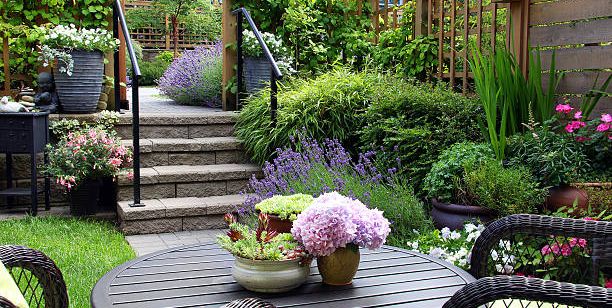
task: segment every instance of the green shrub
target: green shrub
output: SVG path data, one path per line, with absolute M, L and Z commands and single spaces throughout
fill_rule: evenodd
M 530 169 L 536 180 L 544 186 L 557 186 L 563 184 L 569 184 L 584 174 L 589 169 L 588 159 L 581 144 L 575 141 L 573 136 L 562 134 L 558 134 L 548 128 L 542 127 L 533 127 L 532 130 L 520 135 L 517 135 L 510 139 L 508 157 L 508 164 L 512 166 L 524 166 Z
M 496 211 L 499 216 L 505 216 L 513 214 L 530 213 L 534 211 L 537 206 L 542 204 L 546 195 L 545 189 L 538 188 L 539 184 L 533 180 L 528 169 L 523 167 L 509 168 L 505 168 L 497 161 L 493 160 L 485 163 L 471 170 L 467 168 L 464 176 L 466 204 L 485 207 Z
M 390 29 L 381 33 L 379 43 L 374 50 L 373 57 L 378 66 L 386 70 L 392 71 L 407 77 L 415 77 L 423 81 L 432 74 L 437 65 L 438 59 L 438 41 L 432 36 L 421 36 L 416 38 L 412 38 L 412 23 L 405 23 L 402 27 L 395 29 Z
M 441 151 L 456 143 L 466 141 L 482 141 L 478 122 L 483 119 L 482 112 L 475 101 L 455 93 L 443 86 L 435 86 L 424 84 L 412 84 L 398 78 L 389 78 L 385 84 L 381 84 L 371 101 L 373 102 L 367 109 L 362 118 L 364 125 L 359 134 L 361 149 L 382 148 L 387 150 L 378 156 L 387 161 L 387 165 L 395 165 L 397 160 L 401 161 L 400 173 L 407 177 L 417 193 L 422 196 L 421 188 L 423 179 L 437 158 Z
M 152 86 L 157 84 L 157 80 L 162 77 L 164 73 L 170 65 L 168 62 L 163 61 L 157 60 L 151 61 L 145 61 L 138 63 L 141 71 L 141 76 L 139 80 L 139 86 Z
M 463 142 L 452 146 L 448 149 L 444 150 L 432 167 L 425 179 L 423 188 L 427 193 L 428 197 L 437 199 L 446 202 L 452 202 L 456 201 L 453 197 L 463 179 L 464 171 L 465 167 L 470 169 L 496 157 L 488 144 L 479 144 L 468 142 Z
M 236 135 L 243 142 L 246 149 L 256 163 L 262 163 L 269 159 L 277 148 L 282 148 L 290 144 L 290 138 L 303 129 L 317 140 L 328 138 L 337 139 L 344 143 L 356 141 L 356 133 L 361 126 L 361 120 L 357 115 L 363 111 L 373 100 L 380 96 L 384 89 L 380 85 L 387 77 L 369 72 L 354 73 L 344 69 L 336 69 L 312 79 L 294 79 L 281 86 L 278 95 L 278 110 L 276 127 L 272 124 L 270 113 L 270 95 L 269 90 L 263 90 L 247 99 L 236 125 Z

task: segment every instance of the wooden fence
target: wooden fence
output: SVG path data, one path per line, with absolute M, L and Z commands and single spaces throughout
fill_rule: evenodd
M 144 27 L 130 30 L 131 38 L 139 43 L 143 49 L 154 49 L 173 50 L 174 46 L 173 39 L 174 37 L 170 28 L 171 27 L 168 16 L 158 21 L 160 27 Z M 214 42 L 209 41 L 205 35 L 197 35 L 186 33 L 184 28 L 179 28 L 178 49 L 191 49 L 196 46 L 205 45 L 214 45 Z M 135 9 L 152 9 L 153 0 L 137 0 L 135 1 L 128 1 L 125 5 L 127 11 Z M 220 6 L 221 4 L 220 0 L 213 0 L 210 2 L 214 5 Z M 128 25 L 131 22 L 127 19 Z
M 542 52 L 543 68 L 549 67 L 554 49 L 557 69 L 565 72 L 557 90 L 558 94 L 566 94 L 578 100 L 578 96 L 592 89 L 597 79 L 596 86 L 600 86 L 612 72 L 612 0 L 531 0 L 529 7 L 529 43 L 533 46 L 540 46 L 546 50 Z M 603 97 L 598 107 L 600 112 L 612 112 L 612 97 Z

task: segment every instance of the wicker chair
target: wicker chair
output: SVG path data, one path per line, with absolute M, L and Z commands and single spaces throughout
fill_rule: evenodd
M 66 286 L 61 272 L 54 262 L 40 251 L 20 246 L 0 246 L 0 260 L 10 272 L 23 294 L 30 307 L 60 308 L 64 308 L 68 307 L 68 296 Z M 0 298 L 0 307 L 14 307 L 4 299 Z
M 461 307 L 475 307 L 506 298 L 503 302 L 497 301 L 495 307 L 524 307 L 540 307 L 543 302 L 585 307 L 612 307 L 612 290 L 599 287 L 601 275 L 612 278 L 612 223 L 524 214 L 508 216 L 491 223 L 482 233 L 476 241 L 471 257 L 471 273 L 480 280 L 469 284 L 455 294 L 444 307 L 448 308 Z M 524 304 L 519 300 L 528 300 L 540 302 Z
M 222 308 L 274 308 L 276 307 L 272 304 L 268 302 L 258 298 L 243 298 L 245 299 L 241 299 L 235 300 L 221 307 Z

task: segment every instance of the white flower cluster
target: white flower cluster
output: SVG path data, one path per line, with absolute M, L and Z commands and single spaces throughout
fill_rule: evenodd
M 43 66 L 49 66 L 56 58 L 60 63 L 59 71 L 72 76 L 74 65 L 70 52 L 74 50 L 108 52 L 117 50 L 119 44 L 119 40 L 114 38 L 112 33 L 104 29 L 79 29 L 73 24 L 67 26 L 59 25 L 51 29 L 41 28 L 46 33 L 42 42 L 41 51 L 40 61 L 43 61 Z
M 278 38 L 273 34 L 265 32 L 261 32 L 262 38 L 280 69 L 283 74 L 292 74 L 296 72 L 293 67 L 294 59 L 290 54 L 288 49 L 283 44 L 282 40 Z M 264 56 L 262 48 L 253 31 L 247 30 L 243 30 L 243 42 L 242 47 L 245 55 L 251 57 L 260 57 Z
M 444 260 L 464 269 L 469 269 L 471 254 L 472 249 L 476 240 L 485 228 L 482 224 L 476 225 L 468 222 L 462 231 L 452 231 L 448 228 L 444 228 L 440 230 L 436 230 L 430 234 L 420 234 L 419 239 L 406 243 L 412 250 L 430 255 L 430 256 Z M 497 272 L 501 274 L 509 274 L 514 272 L 515 258 L 516 257 L 506 252 L 510 251 L 511 245 L 510 241 L 500 241 L 499 245 L 501 253 L 495 250 L 491 251 L 491 257 L 495 264 Z M 516 245 L 522 245 L 521 242 Z

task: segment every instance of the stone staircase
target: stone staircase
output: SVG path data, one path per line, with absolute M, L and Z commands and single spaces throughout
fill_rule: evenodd
M 245 188 L 251 175 L 260 175 L 261 169 L 257 166 L 249 163 L 238 141 L 233 135 L 236 114 L 232 112 L 211 112 L 196 114 L 142 114 L 140 122 L 141 175 L 141 192 L 143 207 L 134 208 L 129 206 L 133 199 L 133 183 L 125 176 L 119 177 L 118 206 L 118 214 L 121 230 L 126 234 L 144 234 L 224 228 L 223 214 L 242 205 L 244 197 L 238 193 Z M 127 146 L 132 146 L 131 123 L 131 115 L 124 115 L 117 129 Z

